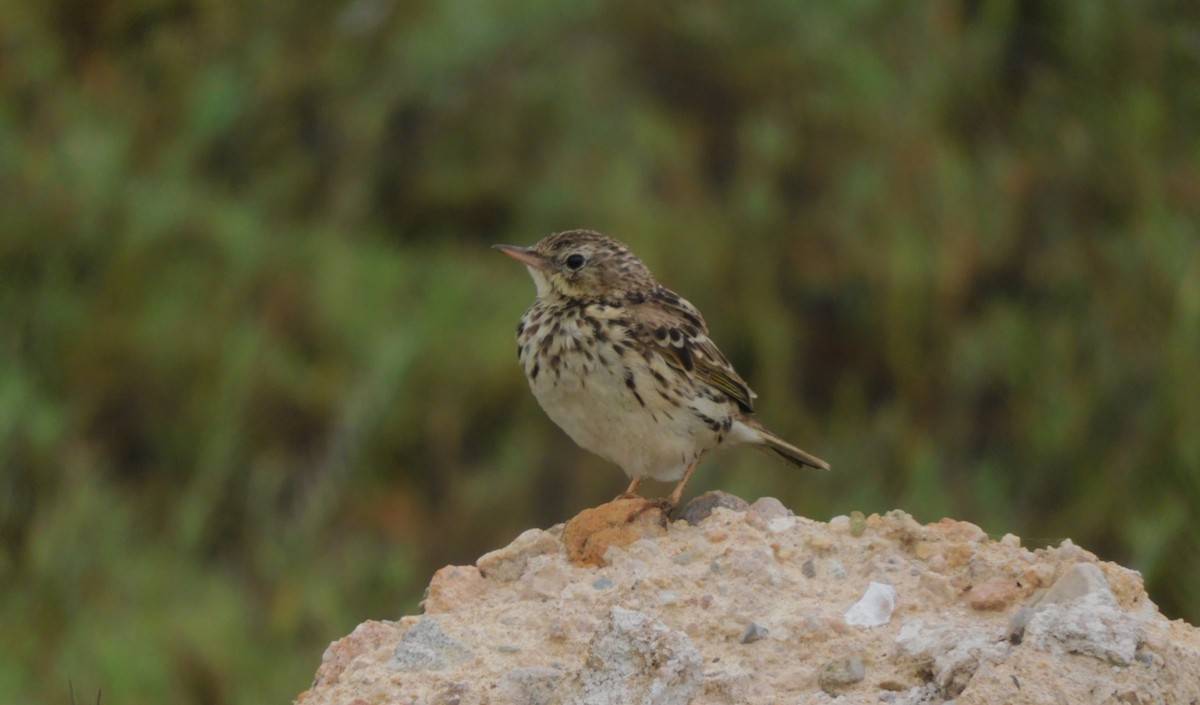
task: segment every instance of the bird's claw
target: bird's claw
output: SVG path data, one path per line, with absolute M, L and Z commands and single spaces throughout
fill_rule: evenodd
M 644 499 L 642 506 L 630 513 L 626 520 L 626 523 L 631 523 L 646 512 L 655 509 L 659 510 L 661 514 L 661 520 L 664 527 L 668 524 L 670 512 L 677 506 L 678 502 L 669 497 L 654 499 Z

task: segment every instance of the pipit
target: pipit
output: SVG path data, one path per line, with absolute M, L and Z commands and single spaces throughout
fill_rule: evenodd
M 677 505 L 688 481 L 705 454 L 718 447 L 746 443 L 770 452 L 798 466 L 829 469 L 826 462 L 782 440 L 752 417 L 756 396 L 709 337 L 702 315 L 691 303 L 659 284 L 644 263 L 623 243 L 594 231 L 575 230 L 549 235 L 531 248 L 508 245 L 494 246 L 525 265 L 536 284 L 537 298 L 517 327 L 518 356 L 532 390 L 543 410 L 580 446 L 620 466 L 632 481 L 622 497 L 634 497 L 643 478 L 679 482 L 662 504 L 668 510 Z

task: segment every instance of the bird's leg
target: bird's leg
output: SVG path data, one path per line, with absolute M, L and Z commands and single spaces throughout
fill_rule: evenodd
M 692 474 L 700 463 L 707 451 L 703 451 L 688 467 L 679 483 L 668 497 L 652 500 L 646 500 L 643 506 L 629 515 L 626 521 L 631 522 L 643 513 L 653 508 L 661 510 L 664 527 L 667 522 L 669 513 L 679 504 L 682 494 Z
M 668 512 L 679 504 L 684 490 L 690 478 L 708 451 L 704 450 L 696 458 L 688 467 L 680 481 L 666 500 L 664 508 L 664 513 Z
M 643 479 L 642 475 L 633 479 L 626 491 L 614 498 L 614 501 L 624 499 L 630 499 L 638 497 L 637 490 Z

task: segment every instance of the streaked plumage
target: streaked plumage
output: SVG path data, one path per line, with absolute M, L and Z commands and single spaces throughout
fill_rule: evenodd
M 518 355 L 534 395 L 551 419 L 582 447 L 622 467 L 633 481 L 626 493 L 632 496 L 643 476 L 662 481 L 680 481 L 666 504 L 676 504 L 691 473 L 706 453 L 722 445 L 750 443 L 798 465 L 828 469 L 828 464 L 768 432 L 753 417 L 755 395 L 712 341 L 700 312 L 689 302 L 658 283 L 646 266 L 623 243 L 594 231 L 574 230 L 548 236 L 531 248 L 501 245 L 495 247 L 526 265 L 537 287 L 537 298 L 517 327 Z

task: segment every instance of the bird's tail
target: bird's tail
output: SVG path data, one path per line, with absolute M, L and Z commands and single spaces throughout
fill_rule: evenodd
M 793 464 L 802 467 L 807 466 L 822 470 L 829 470 L 831 466 L 827 462 L 783 440 L 752 419 L 743 419 L 739 422 L 753 432 L 756 447 L 772 453 Z

